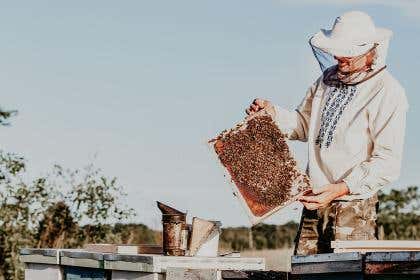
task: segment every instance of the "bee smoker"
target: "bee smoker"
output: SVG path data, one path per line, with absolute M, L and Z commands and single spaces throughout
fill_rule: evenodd
M 161 210 L 162 214 L 163 233 L 163 254 L 169 256 L 185 256 L 187 248 L 188 240 L 188 228 L 186 222 L 186 213 L 181 212 L 160 202 L 157 202 L 157 207 Z

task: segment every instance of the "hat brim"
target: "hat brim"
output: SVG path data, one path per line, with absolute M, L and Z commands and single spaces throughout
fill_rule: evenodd
M 323 29 L 314 35 L 310 40 L 311 45 L 320 49 L 335 56 L 347 57 L 351 57 L 361 55 L 367 52 L 371 48 L 373 43 L 379 43 L 390 39 L 393 34 L 391 30 L 383 28 L 376 28 L 375 35 L 364 38 L 360 38 L 357 40 L 348 39 L 344 39 L 330 38 L 331 30 L 325 30 Z

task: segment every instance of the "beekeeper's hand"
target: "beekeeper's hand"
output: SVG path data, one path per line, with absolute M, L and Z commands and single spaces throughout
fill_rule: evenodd
M 262 110 L 264 110 L 274 118 L 275 118 L 275 110 L 273 104 L 269 101 L 257 98 L 256 98 L 246 110 L 246 112 L 248 115 L 252 115 Z
M 329 184 L 322 187 L 318 189 L 312 190 L 312 194 L 303 196 L 299 199 L 308 210 L 314 210 L 328 206 L 332 201 L 340 197 L 348 194 L 349 190 L 345 182 L 334 184 Z

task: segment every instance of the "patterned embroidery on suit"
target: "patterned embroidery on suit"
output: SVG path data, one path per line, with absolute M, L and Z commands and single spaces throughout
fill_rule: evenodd
M 335 130 L 340 119 L 346 107 L 353 98 L 356 92 L 356 86 L 351 86 L 342 84 L 342 85 L 333 88 L 329 91 L 326 102 L 323 109 L 321 113 L 321 123 L 319 133 L 316 139 L 315 143 L 321 148 L 323 147 L 328 148 L 333 141 Z

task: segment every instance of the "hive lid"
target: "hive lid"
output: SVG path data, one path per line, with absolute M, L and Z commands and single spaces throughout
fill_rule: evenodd
M 297 167 L 297 163 L 286 141 L 287 136 L 282 133 L 269 114 L 262 111 L 247 118 L 232 128 L 221 133 L 215 138 L 209 141 L 210 146 L 214 153 L 219 164 L 232 187 L 234 195 L 238 198 L 245 209 L 252 224 L 255 225 L 274 213 L 295 201 L 304 193 L 311 189 L 311 183 L 307 175 Z

